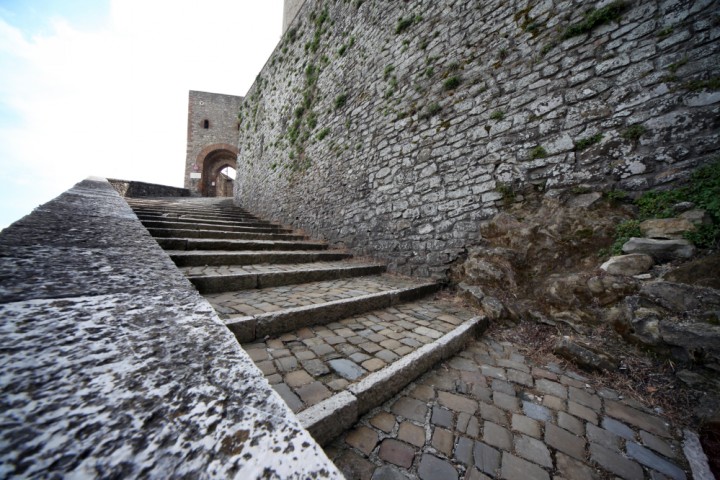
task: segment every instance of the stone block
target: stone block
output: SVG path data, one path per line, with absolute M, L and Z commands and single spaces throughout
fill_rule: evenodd
M 501 472 L 502 478 L 507 479 L 545 480 L 550 480 L 549 474 L 539 466 L 517 457 L 507 452 L 503 452 L 502 459 L 502 468 Z

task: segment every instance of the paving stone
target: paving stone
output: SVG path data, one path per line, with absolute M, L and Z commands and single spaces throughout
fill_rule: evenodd
M 384 439 L 381 444 L 378 455 L 381 459 L 405 468 L 410 468 L 413 462 L 415 450 L 412 446 L 400 441 L 393 439 Z
M 265 377 L 271 385 L 277 384 L 282 382 L 283 381 L 283 377 L 279 374 L 273 374 L 266 377 Z
M 644 477 L 643 469 L 639 464 L 609 449 L 600 445 L 591 443 L 589 451 L 592 460 L 605 469 L 613 473 L 626 480 L 642 480 Z
M 492 379 L 492 390 L 495 392 L 500 392 L 504 393 L 508 395 L 515 396 L 516 392 L 515 386 L 511 383 L 503 380 L 497 379 Z
M 264 349 L 248 349 L 246 351 L 252 360 L 257 363 L 259 361 L 268 360 L 269 356 L 266 350 Z
M 340 358 L 342 359 L 329 360 L 327 363 L 337 374 L 351 381 L 357 380 L 367 373 L 367 371 L 348 359 Z
M 300 387 L 295 390 L 295 391 L 307 405 L 314 405 L 327 398 L 331 397 L 332 393 L 319 381 L 314 382 Z
M 313 382 L 314 378 L 308 374 L 305 370 L 297 370 L 287 374 L 284 379 L 287 384 L 292 387 L 297 387 Z
M 468 469 L 464 478 L 464 480 L 492 480 L 487 476 L 482 473 L 476 468 L 472 468 Z
M 301 361 L 302 367 L 311 375 L 316 378 L 331 372 L 325 363 L 318 359 L 312 359 L 308 360 Z
M 316 358 L 316 354 L 313 352 L 309 350 L 305 350 L 301 351 L 295 352 L 295 357 L 300 361 L 308 360 Z
M 505 369 L 501 368 L 494 367 L 487 365 L 482 365 L 481 368 L 482 374 L 488 377 L 496 378 L 502 380 L 506 380 L 507 378 L 505 373 Z
M 373 450 L 379 441 L 377 433 L 373 430 L 365 426 L 361 426 L 351 431 L 346 435 L 345 442 L 349 445 L 358 449 L 366 455 L 369 455 Z
M 314 345 L 310 346 L 310 348 L 316 355 L 321 357 L 335 352 L 335 350 L 330 346 L 324 343 L 320 343 L 322 344 Z
M 389 350 L 381 350 L 375 354 L 376 357 L 386 363 L 391 363 L 399 359 L 400 357 L 396 354 L 393 352 Z
M 277 370 L 273 362 L 274 361 L 269 360 L 267 361 L 258 362 L 256 365 L 261 371 L 265 376 L 267 376 L 273 374 L 277 372 Z
M 571 377 L 567 375 L 561 375 L 559 380 L 561 384 L 568 386 L 572 386 L 578 388 L 585 388 L 585 384 L 584 382 Z
M 515 450 L 516 454 L 525 459 L 544 467 L 552 468 L 553 465 L 550 453 L 544 442 L 524 435 L 516 436 L 515 445 Z
M 668 425 L 665 421 L 658 417 L 645 413 L 616 401 L 609 400 L 605 402 L 605 413 L 610 416 L 636 426 L 649 432 L 664 437 L 670 437 L 670 433 Z
M 370 419 L 370 424 L 386 433 L 390 433 L 394 429 L 395 423 L 395 416 L 392 415 L 386 412 L 380 412 Z
M 470 393 L 472 397 L 486 403 L 492 403 L 492 395 L 493 391 L 489 388 L 478 385 L 473 385 Z
M 506 412 L 493 405 L 482 402 L 480 404 L 480 412 L 481 416 L 484 420 L 488 420 L 500 425 L 507 426 L 509 425 L 508 418 Z
M 383 465 L 375 470 L 371 480 L 413 480 L 412 477 L 400 470 L 396 467 L 391 465 Z
M 523 415 L 515 414 L 512 417 L 512 429 L 530 436 L 536 438 L 540 438 L 542 434 L 540 426 L 537 421 Z
M 368 371 L 373 372 L 381 369 L 387 365 L 384 361 L 377 358 L 372 358 L 362 363 L 362 367 Z
M 494 476 L 496 475 L 497 471 L 500 467 L 501 455 L 499 451 L 482 442 L 474 442 L 473 449 L 473 457 L 475 466 L 481 471 L 489 475 Z
M 484 442 L 492 446 L 494 446 L 504 450 L 512 450 L 512 434 L 505 428 L 492 422 L 486 421 L 483 427 L 483 438 Z
M 429 401 L 435 399 L 435 390 L 430 386 L 418 384 L 410 391 L 409 395 L 414 398 L 424 401 Z
M 521 371 L 517 371 L 513 369 L 508 369 L 506 374 L 508 381 L 516 383 L 525 386 L 530 387 L 534 387 L 534 381 L 533 376 L 529 374 Z
M 548 394 L 543 396 L 543 405 L 556 411 L 564 411 L 566 408 L 566 402 L 564 399 Z
M 272 387 L 283 399 L 293 412 L 299 412 L 303 407 L 303 403 L 297 395 L 291 390 L 289 386 L 283 383 L 278 383 L 280 384 L 272 385 Z
M 633 430 L 629 427 L 621 422 L 608 417 L 604 417 L 602 421 L 602 427 L 607 430 L 619 436 L 628 440 L 635 440 L 635 434 Z
M 568 401 L 568 412 L 573 415 L 583 419 L 593 424 L 598 425 L 598 417 L 597 413 L 588 407 L 578 404 L 572 401 Z
M 585 455 L 585 447 L 586 443 L 584 439 L 573 434 L 551 423 L 547 423 L 545 426 L 545 442 L 552 447 L 577 459 L 582 460 Z
M 455 459 L 467 467 L 473 463 L 473 451 L 474 441 L 466 437 L 460 436 L 458 439 L 456 448 L 455 449 Z
M 550 480 L 549 474 L 539 466 L 517 457 L 507 452 L 503 452 L 502 459 L 502 466 L 501 475 L 503 479 L 514 480 L 518 479 L 529 480 Z
M 469 436 L 477 439 L 480 435 L 480 425 L 477 417 L 472 416 L 469 421 L 465 433 Z
M 466 397 L 442 391 L 438 392 L 438 402 L 442 405 L 456 412 L 464 412 L 473 414 L 477 411 L 478 405 L 476 401 Z
M 598 444 L 615 451 L 620 451 L 621 445 L 621 437 L 610 431 L 596 426 L 590 423 L 586 424 L 586 431 L 587 439 L 592 443 Z
M 500 359 L 497 361 L 497 365 L 508 369 L 512 369 L 522 371 L 520 372 L 530 373 L 531 369 L 523 362 L 519 362 L 514 360 L 508 359 Z
M 270 355 L 275 359 L 279 359 L 285 357 L 287 357 L 291 355 L 291 351 L 289 349 L 283 348 L 281 349 L 273 349 L 269 350 Z
M 564 479 L 571 480 L 579 479 L 586 480 L 599 480 L 599 476 L 596 471 L 587 465 L 560 452 L 556 452 L 555 456 L 556 460 L 556 469 Z
M 538 378 L 544 378 L 549 380 L 558 381 L 558 375 L 547 370 L 536 367 L 532 367 L 532 373 L 533 377 Z
M 529 417 L 537 420 L 545 422 L 552 421 L 553 417 L 551 411 L 547 408 L 528 401 L 522 401 L 523 410 L 524 414 Z
M 641 429 L 640 433 L 640 437 L 644 445 L 666 457 L 673 458 L 677 458 L 677 453 L 667 441 L 649 433 Z
M 435 427 L 433 433 L 431 441 L 431 445 L 439 451 L 449 457 L 452 453 L 454 442 L 454 436 L 452 432 L 443 428 Z
M 559 383 L 544 378 L 536 381 L 535 384 L 535 388 L 539 391 L 548 394 L 552 395 L 559 398 L 567 398 L 567 387 Z
M 602 400 L 599 396 L 587 392 L 583 389 L 578 388 L 571 386 L 569 388 L 569 399 L 575 402 L 590 408 L 596 412 L 600 412 L 602 405 Z
M 419 447 L 422 447 L 425 443 L 425 431 L 423 428 L 406 421 L 401 423 L 398 432 L 397 438 L 401 440 Z
M 372 354 L 381 350 L 383 349 L 380 346 L 375 343 L 370 342 L 366 342 L 358 345 L 359 347 L 368 353 Z
M 423 454 L 418 470 L 419 478 L 423 480 L 435 480 L 439 479 L 448 480 L 458 480 L 458 473 L 451 464 L 432 455 L 428 454 Z
M 443 427 L 452 428 L 453 426 L 453 416 L 452 412 L 446 409 L 436 406 L 432 408 L 431 424 L 438 425 Z
M 373 472 L 376 468 L 375 465 L 352 450 L 347 450 L 339 457 L 334 459 L 334 463 L 346 478 L 349 479 L 368 480 L 372 478 Z
M 559 412 L 557 422 L 558 426 L 576 435 L 580 436 L 584 434 L 585 430 L 583 422 L 575 417 L 564 412 Z
M 463 412 L 458 415 L 456 426 L 456 430 L 461 432 L 464 433 L 467 429 L 468 424 L 471 418 L 474 416 L 467 413 Z
M 453 368 L 464 371 L 475 372 L 480 371 L 477 363 L 469 359 L 457 356 L 448 361 L 448 365 Z
M 361 352 L 357 352 L 350 355 L 349 356 L 350 360 L 351 360 L 357 364 L 361 364 L 363 362 L 372 358 L 368 355 Z
M 327 382 L 326 386 L 336 392 L 338 392 L 346 389 L 346 388 L 349 384 L 348 380 L 342 379 L 335 379 L 328 382 Z
M 637 460 L 640 463 L 652 469 L 660 472 L 675 480 L 686 480 L 686 475 L 678 466 L 654 453 L 648 449 L 633 442 L 627 442 L 626 447 L 626 451 L 629 458 Z
M 427 405 L 419 400 L 408 397 L 402 397 L 392 405 L 391 411 L 396 414 L 411 420 L 414 420 L 420 423 L 425 422 L 425 418 L 428 410 Z
M 520 410 L 520 402 L 518 398 L 513 395 L 507 395 L 506 393 L 495 391 L 493 394 L 493 400 L 496 406 L 501 408 L 512 412 L 516 412 Z

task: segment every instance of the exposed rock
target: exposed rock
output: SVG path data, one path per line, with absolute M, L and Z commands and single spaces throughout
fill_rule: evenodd
M 662 219 L 650 219 L 642 222 L 639 227 L 644 236 L 649 238 L 664 239 L 682 239 L 684 233 L 696 230 L 695 225 L 685 218 L 666 218 Z
M 572 208 L 588 208 L 594 204 L 602 198 L 602 194 L 599 192 L 590 192 L 592 193 L 581 194 L 574 197 L 569 200 L 566 205 Z
M 720 291 L 714 289 L 679 283 L 659 281 L 643 284 L 640 290 L 640 295 L 652 301 L 656 304 L 672 312 L 686 315 L 689 314 L 701 314 L 705 312 L 716 311 L 720 311 Z
M 696 205 L 692 202 L 687 201 L 683 202 L 680 202 L 673 205 L 672 208 L 675 212 L 685 212 L 685 211 L 693 209 Z
M 644 272 L 650 269 L 655 263 L 653 259 L 650 255 L 642 254 L 628 254 L 630 255 L 615 256 L 603 263 L 600 268 L 610 274 L 628 276 L 636 275 Z
M 615 302 L 637 290 L 637 284 L 633 279 L 623 276 L 605 275 L 607 276 L 596 276 L 589 279 L 586 284 L 595 302 L 601 305 L 607 305 Z
M 494 297 L 486 295 L 482 288 L 478 286 L 469 285 L 465 283 L 458 284 L 458 290 L 461 296 L 477 307 L 482 308 L 486 313 L 490 320 L 497 320 L 504 317 L 507 313 L 505 307 L 501 301 Z
M 712 288 L 720 290 L 720 254 L 715 254 L 696 259 L 682 265 L 665 275 L 665 279 L 672 282 L 690 284 Z
M 689 210 L 679 215 L 680 218 L 684 219 L 697 226 L 702 225 L 711 225 L 713 222 L 711 216 L 704 210 Z
M 625 254 L 640 253 L 649 255 L 659 262 L 664 262 L 679 259 L 688 259 L 694 256 L 696 249 L 689 241 L 679 239 L 669 240 L 665 240 L 633 237 L 623 245 L 622 249 Z
M 680 360 L 707 365 L 715 369 L 720 369 L 720 325 L 698 322 L 687 322 L 675 323 L 671 321 L 662 321 L 660 327 L 662 340 L 672 347 L 672 353 L 674 357 Z
M 554 348 L 554 353 L 571 361 L 581 367 L 587 370 L 604 370 L 613 371 L 617 369 L 619 364 L 615 359 L 604 353 L 600 352 L 586 344 L 574 340 L 570 337 L 564 335 L 557 343 Z

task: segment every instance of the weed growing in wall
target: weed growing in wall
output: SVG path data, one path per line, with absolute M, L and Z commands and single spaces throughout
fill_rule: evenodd
M 637 124 L 629 127 L 622 133 L 622 137 L 628 140 L 634 141 L 639 139 L 642 135 L 646 133 L 647 129 L 643 125 Z
M 456 76 L 452 76 L 448 78 L 443 82 L 443 88 L 447 91 L 456 89 L 461 83 L 461 81 L 460 77 Z
M 490 115 L 490 119 L 499 121 L 503 119 L 505 115 L 503 111 L 499 110 L 494 110 Z
M 547 151 L 541 146 L 537 146 L 530 151 L 530 159 L 535 160 L 533 159 L 546 158 L 547 156 Z
M 613 21 L 617 22 L 621 18 L 621 14 L 626 10 L 628 6 L 627 2 L 621 0 L 617 0 L 599 9 L 589 11 L 580 22 L 574 24 L 567 27 L 560 38 L 563 40 L 587 33 L 599 26 Z
M 423 20 L 421 15 L 415 15 L 410 17 L 402 18 L 398 19 L 398 22 L 396 26 L 395 33 L 400 34 L 410 28 L 413 24 L 418 23 Z
M 334 103 L 334 107 L 336 110 L 341 108 L 345 106 L 347 102 L 348 95 L 346 93 L 342 93 L 336 97 Z
M 588 148 L 593 145 L 597 144 L 603 139 L 603 135 L 599 133 L 598 134 L 578 140 L 575 144 L 575 151 L 581 151 Z

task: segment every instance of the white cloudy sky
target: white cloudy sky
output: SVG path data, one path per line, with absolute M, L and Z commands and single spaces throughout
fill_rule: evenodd
M 187 128 L 187 98 L 189 89 L 244 96 L 281 36 L 282 0 L 0 0 L 0 229 L 90 175 L 182 186 Z

